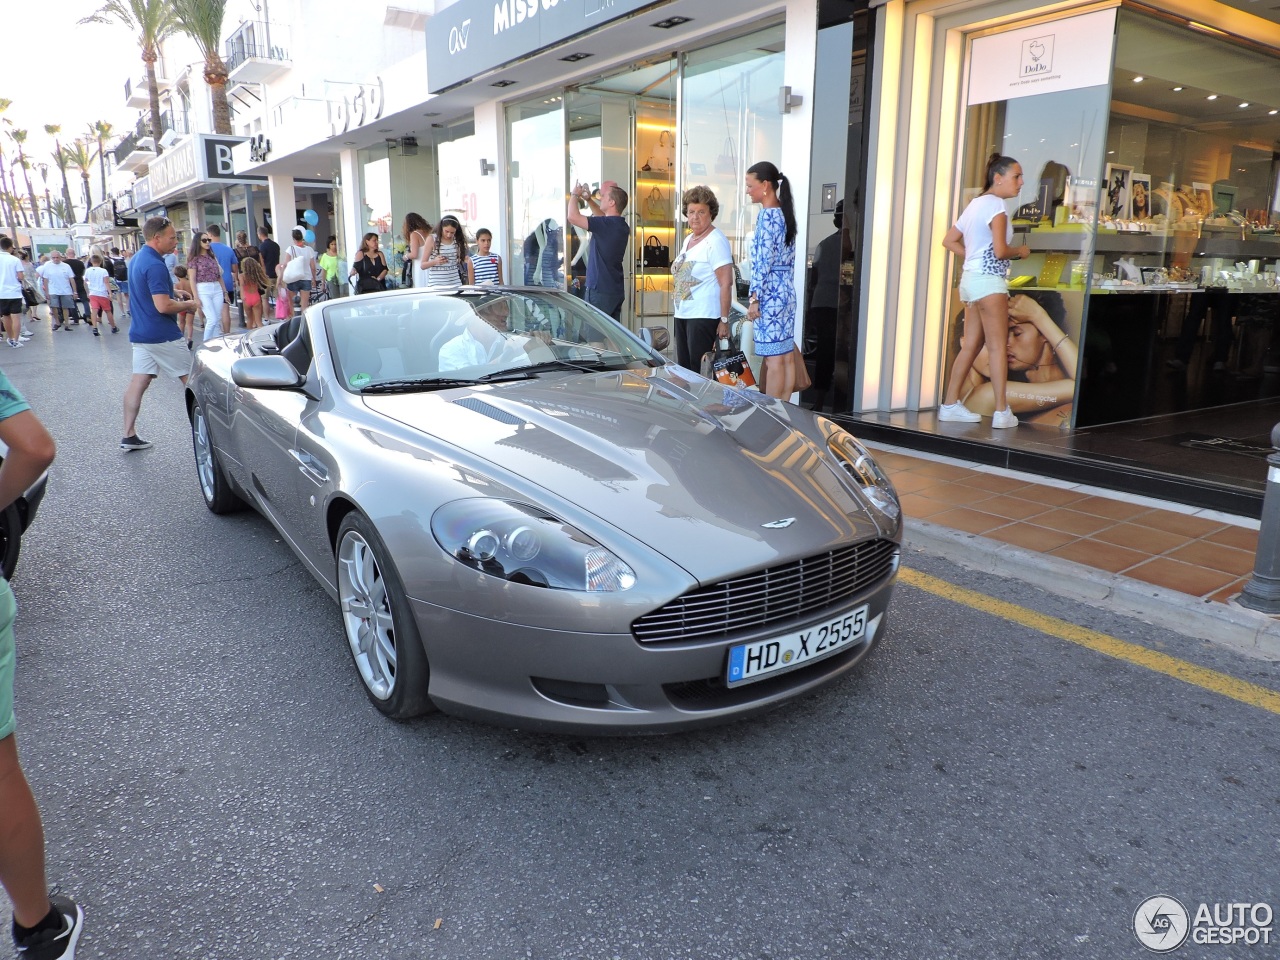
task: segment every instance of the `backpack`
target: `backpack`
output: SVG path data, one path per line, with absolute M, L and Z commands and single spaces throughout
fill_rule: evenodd
M 112 273 L 113 278 L 117 281 L 127 281 L 128 276 L 127 259 L 123 258 L 113 260 Z

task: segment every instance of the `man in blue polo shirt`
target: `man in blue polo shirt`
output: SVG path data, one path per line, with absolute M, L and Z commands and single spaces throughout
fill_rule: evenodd
M 119 447 L 126 451 L 143 450 L 153 445 L 136 435 L 136 422 L 143 395 L 157 375 L 162 372 L 185 383 L 192 361 L 178 322 L 182 314 L 195 312 L 195 307 L 185 294 L 176 295 L 163 257 L 177 248 L 177 234 L 170 220 L 163 217 L 147 219 L 143 227 L 144 245 L 130 262 L 129 271 L 132 294 L 132 313 L 129 336 L 133 346 L 133 374 L 124 396 L 124 435 Z
M 208 227 L 206 231 L 211 238 L 210 251 L 217 260 L 222 270 L 225 293 L 220 331 L 227 334 L 232 331 L 230 316 L 230 304 L 234 298 L 239 272 L 238 264 L 239 258 L 231 247 L 221 242 L 221 228 L 216 223 Z
M 568 203 L 567 218 L 570 225 L 589 231 L 591 235 L 591 244 L 587 255 L 586 298 L 589 303 L 619 321 L 624 300 L 623 259 L 630 235 L 630 229 L 622 215 L 628 202 L 627 193 L 610 180 L 601 184 L 599 203 L 592 197 L 589 188 L 581 183 L 575 184 Z M 590 214 L 581 212 L 580 204 L 586 204 Z

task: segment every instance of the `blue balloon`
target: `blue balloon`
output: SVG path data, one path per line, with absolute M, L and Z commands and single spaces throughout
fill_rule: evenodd
M 304 231 L 304 240 L 309 243 L 314 243 L 316 239 L 316 235 L 313 230 L 307 229 L 309 230 Z
M 316 211 L 312 209 L 308 209 L 304 211 L 303 218 L 306 223 L 311 226 L 318 225 L 319 217 Z

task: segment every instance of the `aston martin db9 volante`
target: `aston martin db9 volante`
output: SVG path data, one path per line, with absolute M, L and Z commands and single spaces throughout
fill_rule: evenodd
M 538 288 L 465 288 L 453 293 L 406 290 L 324 302 L 291 321 L 210 341 L 197 352 L 186 392 L 200 491 L 214 514 L 250 505 L 266 517 L 338 604 L 347 645 L 367 695 L 385 714 L 402 719 L 433 709 L 528 729 L 601 733 L 664 732 L 719 722 L 768 709 L 847 674 L 885 634 L 886 609 L 900 560 L 901 524 L 897 493 L 866 449 L 838 424 L 792 405 L 710 381 L 671 363 L 615 322 L 569 294 Z

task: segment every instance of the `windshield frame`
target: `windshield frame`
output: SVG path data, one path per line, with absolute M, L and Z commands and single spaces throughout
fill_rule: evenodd
M 446 293 L 404 290 L 331 301 L 320 305 L 336 385 L 350 394 L 361 395 L 367 387 L 390 381 L 423 380 L 423 391 L 443 388 L 429 381 L 506 382 L 506 374 L 515 381 L 524 367 L 533 367 L 532 375 L 586 375 L 603 359 L 610 369 L 651 369 L 665 364 L 668 360 L 625 327 L 571 294 L 542 287 L 465 287 Z M 479 364 L 463 364 L 457 361 L 476 356 L 483 338 L 496 353 Z M 366 323 L 370 329 L 368 340 L 352 340 Z M 438 309 L 423 305 L 439 300 Z M 444 357 L 444 347 L 450 346 L 450 357 Z

